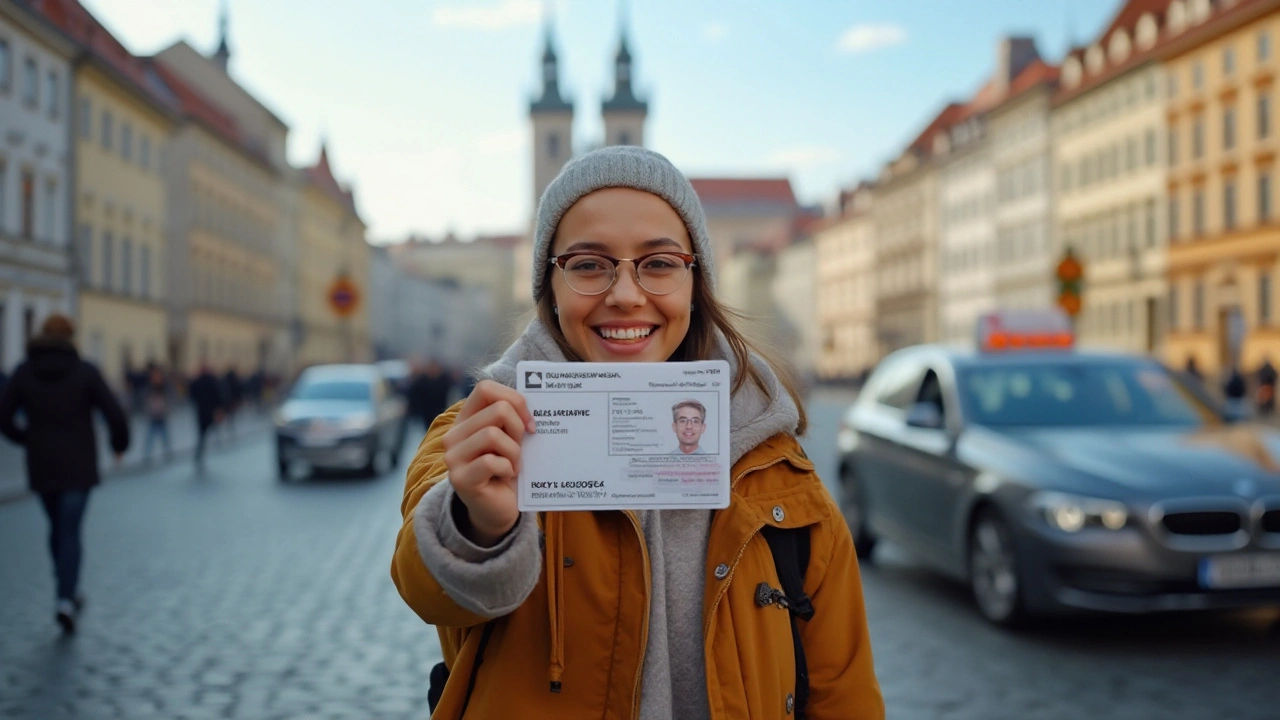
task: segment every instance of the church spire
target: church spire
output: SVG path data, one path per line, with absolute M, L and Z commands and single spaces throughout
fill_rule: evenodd
M 530 107 L 531 112 L 557 112 L 572 111 L 572 104 L 562 97 L 558 83 L 558 58 L 555 48 L 551 16 L 548 12 L 544 34 L 544 49 L 541 60 L 541 79 L 542 87 L 540 96 L 533 100 Z
M 225 72 L 227 72 L 229 63 L 230 53 L 228 42 L 228 35 L 229 15 L 228 0 L 223 0 L 220 7 L 219 28 L 220 40 L 219 45 L 213 57 L 216 64 Z
M 647 103 L 636 96 L 633 87 L 632 56 L 629 49 L 627 7 L 625 0 L 619 0 L 619 40 L 614 65 L 614 95 L 604 102 L 602 108 L 605 112 L 616 111 L 647 112 Z

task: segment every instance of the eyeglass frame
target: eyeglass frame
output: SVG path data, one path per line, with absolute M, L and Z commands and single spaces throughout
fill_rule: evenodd
M 648 258 L 661 255 L 675 256 L 685 262 L 686 272 L 686 279 L 689 271 L 696 266 L 697 256 L 693 254 L 669 250 L 662 250 L 644 254 L 634 258 L 619 258 L 595 251 L 582 250 L 570 252 L 550 257 L 547 264 L 561 268 L 566 285 L 577 294 L 585 296 L 595 296 L 603 294 L 609 291 L 618 280 L 620 262 L 630 262 L 633 266 L 633 275 L 638 286 L 648 294 L 659 296 L 664 296 L 675 292 L 679 286 L 665 293 L 657 293 L 645 288 L 639 277 L 639 263 Z M 587 256 L 596 257 L 609 261 L 613 266 L 614 271 L 612 279 L 608 286 L 595 293 L 584 293 L 573 287 L 566 274 L 565 263 L 574 257 Z

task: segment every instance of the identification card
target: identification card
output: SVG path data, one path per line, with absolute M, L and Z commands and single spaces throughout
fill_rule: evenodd
M 518 502 L 520 511 L 639 509 L 712 509 L 728 507 L 730 494 L 729 406 L 731 380 L 727 361 L 643 363 L 563 363 L 524 361 L 517 364 L 517 389 L 525 398 L 536 423 L 536 433 L 523 437 Z

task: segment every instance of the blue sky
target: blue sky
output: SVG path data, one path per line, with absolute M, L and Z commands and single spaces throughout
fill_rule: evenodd
M 288 155 L 295 164 L 314 161 L 321 137 L 327 137 L 335 172 L 356 184 L 357 200 L 374 242 L 398 239 L 411 232 L 431 234 L 521 231 L 533 209 L 527 102 L 536 90 L 545 11 L 550 8 L 560 53 L 562 84 L 576 100 L 575 145 L 600 138 L 599 102 L 609 92 L 620 17 L 618 0 L 230 0 L 231 74 L 292 125 Z M 1094 37 L 1118 9 L 1118 0 L 630 0 L 626 4 L 636 80 L 650 101 L 647 143 L 693 176 L 789 175 L 803 203 L 824 203 L 840 187 L 874 175 L 949 99 L 970 95 L 993 69 L 997 40 L 1005 34 L 1033 34 L 1045 58 L 1060 59 L 1071 35 L 1078 43 Z M 203 52 L 216 47 L 219 0 L 82 0 L 135 54 L 152 54 L 182 37 Z

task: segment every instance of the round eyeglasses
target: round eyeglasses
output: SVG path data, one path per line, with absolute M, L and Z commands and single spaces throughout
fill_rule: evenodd
M 690 268 L 696 264 L 696 255 L 665 251 L 646 254 L 633 259 L 619 258 L 592 252 L 570 252 L 550 258 L 548 263 L 560 267 L 566 284 L 575 292 L 582 295 L 599 295 L 609 290 L 617 280 L 618 267 L 621 262 L 632 262 L 637 284 L 646 292 L 653 295 L 666 295 L 680 288 L 688 277 Z

